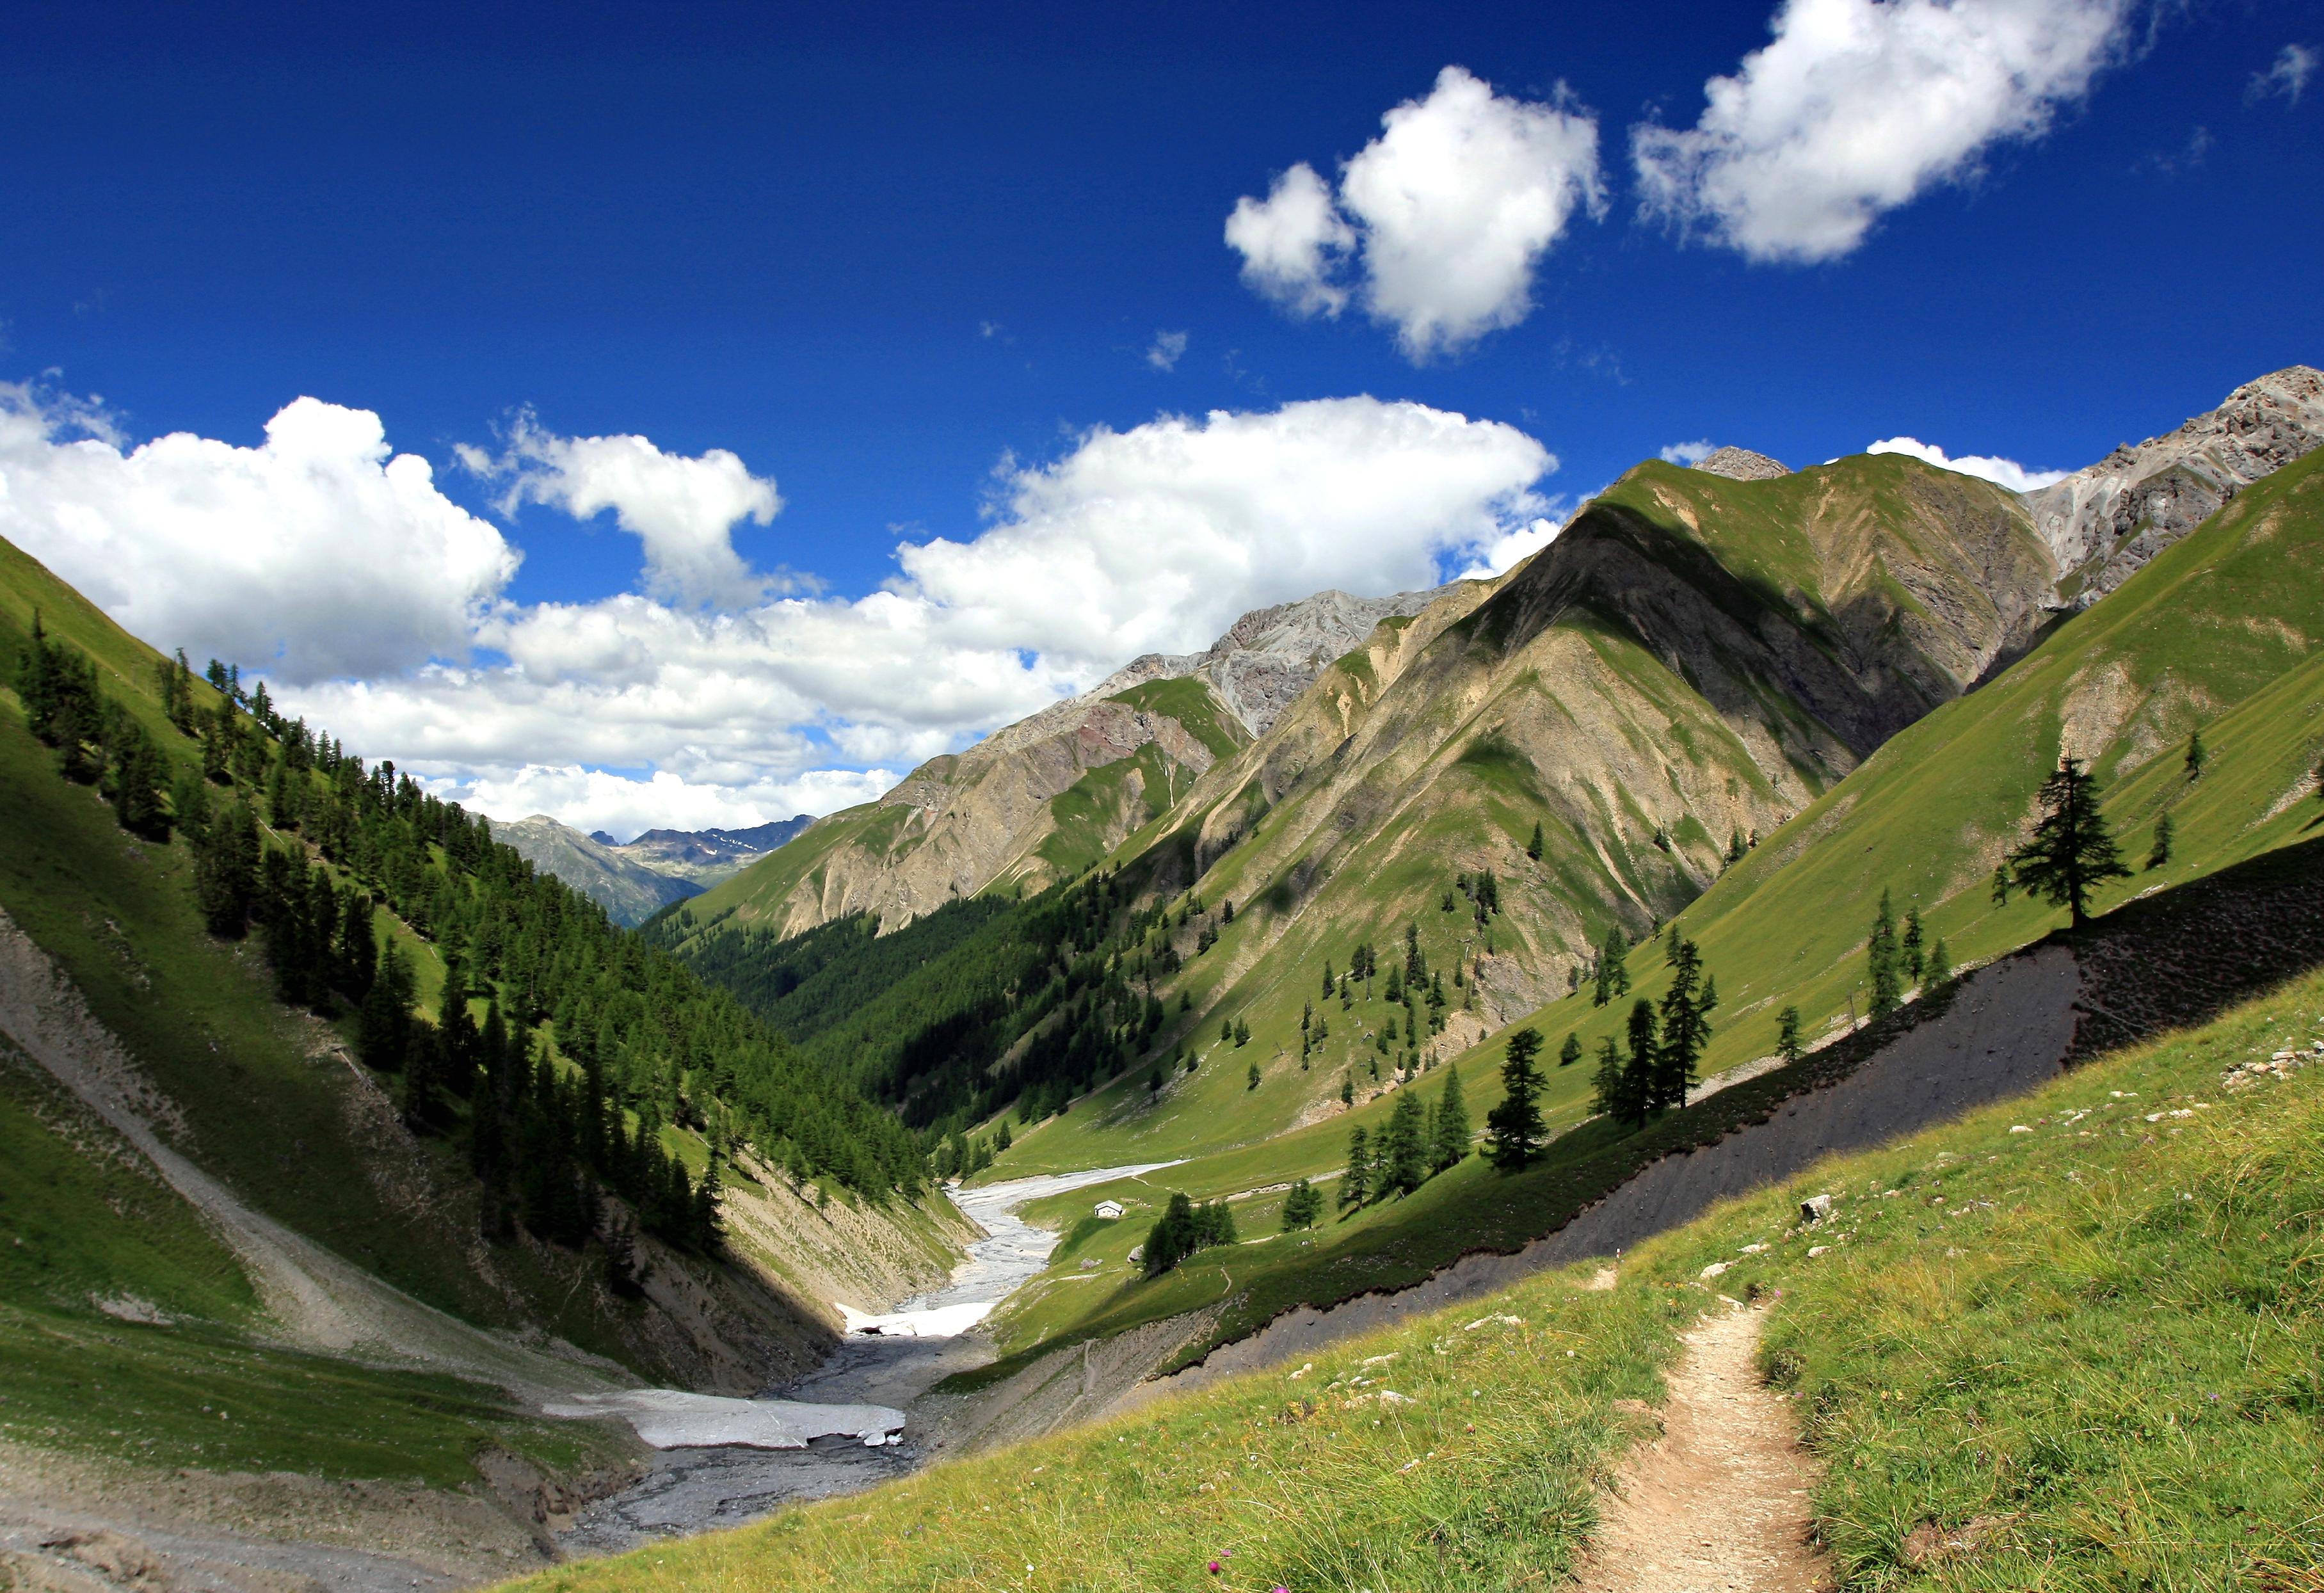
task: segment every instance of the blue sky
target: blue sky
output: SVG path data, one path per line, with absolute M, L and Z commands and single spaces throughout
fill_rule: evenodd
M 2147 9 L 2116 0 L 1795 0 L 1792 7 L 1205 6 L 863 11 L 750 6 L 55 8 L 15 18 L 0 70 L 0 376 L 16 388 L 15 518 L 1 525 L 158 642 L 223 645 L 374 753 L 395 755 L 493 809 L 541 804 L 587 827 L 742 820 L 861 797 L 914 761 L 1123 661 L 1109 646 L 1198 646 L 1241 605 L 1297 594 L 1286 584 L 1454 573 L 1663 447 L 1707 438 L 1807 464 L 1897 435 L 2038 468 L 2074 468 L 2212 405 L 2243 379 L 2324 355 L 2324 82 L 2311 82 L 2324 14 L 2278 0 Z M 1359 175 L 1395 107 L 1413 106 L 1412 135 L 1508 134 L 1554 215 L 1477 279 L 1486 316 L 1416 349 L 1379 262 L 1400 247 L 1422 302 L 1471 266 L 1430 211 L 1397 220 Z M 1337 315 L 1292 313 L 1223 237 L 1229 214 L 1304 161 L 1338 207 Z M 1162 576 L 1176 595 L 1058 631 L 1044 617 L 1078 602 L 1069 580 L 1021 612 L 997 592 L 1089 545 L 1095 581 L 1125 581 L 1110 513 L 1139 491 L 1163 495 L 1144 535 L 1217 545 Z M 362 474 L 363 428 L 308 416 L 346 491 L 308 493 L 283 456 L 252 474 L 269 421 L 300 396 L 376 417 L 389 449 L 428 460 L 438 504 Z M 267 568 L 319 572 L 208 605 L 173 557 L 232 529 L 173 522 L 213 469 L 238 482 Z M 1443 474 L 1391 524 L 1349 504 L 1277 547 L 1314 488 L 1276 461 L 1386 447 L 1408 479 Z M 1833 28 L 1862 28 L 1871 76 L 1821 80 L 1854 108 L 1788 100 L 1770 44 L 1812 58 Z M 123 455 L 175 431 L 214 443 L 130 485 L 43 471 L 78 437 Z M 848 603 L 897 581 L 944 619 L 912 649 L 834 683 L 898 617 Z M 1632 129 L 1648 122 L 1680 137 L 1681 198 L 1646 215 Z M 1846 119 L 1967 86 L 1956 127 L 1850 129 Z M 719 661 L 756 608 L 789 597 L 775 660 L 729 670 Z M 1368 162 L 1382 186 L 1489 179 L 1423 155 Z M 612 479 L 567 443 L 650 438 L 645 474 Z M 1177 464 L 1243 505 L 1213 524 L 1173 497 Z M 1703 122 L 1707 80 L 1742 74 L 1747 103 L 1724 130 Z M 934 574 L 899 564 L 897 548 L 937 539 L 964 554 Z M 1822 164 L 1902 137 L 1832 196 Z M 402 594 L 398 570 L 449 568 L 439 586 Z M 1201 419 L 1215 410 L 1254 419 L 1232 443 Z M 1367 395 L 1397 414 L 1299 407 Z M 1456 64 L 1478 81 L 1465 103 L 1439 79 Z M 346 579 L 350 546 L 383 562 Z

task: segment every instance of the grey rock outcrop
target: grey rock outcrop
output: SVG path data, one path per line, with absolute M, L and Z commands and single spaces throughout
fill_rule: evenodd
M 659 829 L 646 832 L 613 849 L 629 860 L 653 870 L 706 887 L 734 873 L 805 831 L 813 823 L 810 815 L 802 815 L 743 829 L 711 829 L 691 832 Z
M 1194 655 L 1142 655 L 1093 690 L 1090 697 L 1106 698 L 1148 680 L 1200 676 L 1255 739 L 1267 733 L 1282 712 L 1333 661 L 1360 646 L 1383 619 L 1417 615 L 1447 590 L 1442 587 L 1366 599 L 1336 590 L 1244 613 L 1209 649 Z
M 2037 529 L 2061 569 L 2060 601 L 2067 608 L 2088 608 L 2215 512 L 2246 486 L 2324 443 L 2324 372 L 2296 364 L 2240 386 L 2217 409 L 2191 419 L 2172 433 L 2116 449 L 2106 458 L 2026 497 Z
M 1792 474 L 1789 468 L 1772 457 L 1743 448 L 1730 446 L 1719 448 L 1694 465 L 1695 469 L 1730 479 L 1748 482 L 1779 478 Z

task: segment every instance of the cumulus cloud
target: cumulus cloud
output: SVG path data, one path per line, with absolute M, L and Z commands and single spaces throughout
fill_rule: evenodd
M 434 794 L 504 820 L 543 812 L 586 833 L 599 830 L 627 838 L 654 828 L 744 828 L 807 813 L 818 815 L 875 799 L 899 778 L 890 770 L 814 770 L 789 780 L 761 780 L 733 786 L 694 782 L 663 770 L 638 779 L 574 765 L 558 767 L 527 765 L 512 771 L 426 781 Z
M 115 422 L 96 403 L 0 383 L 0 533 L 46 564 L 134 632 L 161 648 L 240 659 L 290 681 L 392 671 L 461 653 L 517 568 L 520 556 L 495 529 L 441 495 L 425 458 L 390 453 L 378 415 L 300 397 L 275 414 L 255 448 L 174 432 L 128 449 Z
M 1865 451 L 1869 454 L 1899 454 L 1914 457 L 1939 468 L 1981 478 L 2016 493 L 2029 493 L 2054 483 L 2070 473 L 2061 470 L 2030 470 L 2013 460 L 1997 456 L 1972 456 L 1950 458 L 1942 448 L 1906 436 L 1875 441 Z
M 2297 106 L 2319 63 L 2319 52 L 2311 47 L 2296 42 L 2284 45 L 2268 68 L 2254 74 L 2246 87 L 2246 101 L 2255 104 L 2269 97 L 2282 97 L 2289 106 Z
M 752 569 L 733 546 L 733 529 L 745 519 L 766 526 L 783 507 L 773 480 L 753 475 L 730 450 L 712 449 L 695 458 L 665 453 L 642 436 L 563 437 L 543 429 L 530 413 L 521 413 L 511 428 L 505 448 L 497 456 L 465 444 L 455 451 L 464 466 L 482 478 L 503 483 L 499 508 L 512 517 L 524 502 L 551 505 L 584 521 L 609 509 L 621 527 L 639 538 L 643 548 L 647 590 L 654 595 L 677 603 L 743 606 L 766 594 L 770 581 Z
M 1145 356 L 1147 363 L 1156 370 L 1167 371 L 1173 370 L 1188 345 L 1189 335 L 1185 331 L 1158 330 Z
M 1762 261 L 1815 262 L 1844 257 L 1860 244 L 1877 218 L 1932 186 L 1973 177 L 1983 152 L 2000 142 L 2041 137 L 2061 110 L 2086 97 L 2098 74 L 2126 51 L 2133 0 L 1787 0 L 1773 20 L 1774 42 L 1746 58 L 1736 74 L 1706 83 L 1707 106 L 1693 128 L 1634 127 L 1631 150 L 1644 212 Z
M 1689 466 L 1696 465 L 1714 451 L 1714 446 L 1708 438 L 1668 445 L 1660 450 L 1660 458 L 1669 464 Z
M 1458 578 L 1465 580 L 1498 577 L 1551 543 L 1568 523 L 1570 515 L 1554 518 L 1537 518 L 1508 531 L 1476 550 L 1469 563 L 1460 571 Z
M 1531 311 L 1535 269 L 1579 210 L 1602 215 L 1605 202 L 1595 117 L 1559 98 L 1546 105 L 1505 97 L 1459 66 L 1446 66 L 1428 96 L 1397 106 L 1382 117 L 1382 133 L 1342 166 L 1336 199 L 1325 180 L 1304 162 L 1282 174 L 1267 201 L 1241 198 L 1227 224 L 1227 242 L 1244 256 L 1244 280 L 1299 313 L 1338 314 L 1350 292 L 1336 278 L 1355 251 L 1364 307 L 1377 321 L 1395 327 L 1400 346 L 1415 362 L 1463 347 L 1492 331 L 1517 324 Z
M 502 818 L 544 809 L 583 829 L 752 823 L 869 798 L 908 767 L 1093 683 L 1137 654 L 1204 647 L 1244 611 L 1331 587 L 1377 593 L 1433 585 L 1443 569 L 1508 561 L 1549 508 L 1535 490 L 1557 460 L 1517 428 L 1422 406 L 1355 397 L 1090 430 L 1054 461 L 1009 465 L 996 476 L 980 534 L 899 546 L 896 577 L 853 598 L 786 594 L 724 610 L 646 590 L 584 602 L 515 604 L 502 594 L 519 557 L 497 531 L 437 494 L 425 461 L 388 452 L 378 416 L 302 401 L 285 408 L 255 450 L 180 436 L 134 447 L 79 435 L 65 401 L 12 389 L 0 418 L 0 527 L 151 642 L 235 659 L 267 675 L 286 708 Z M 485 467 L 501 477 L 541 472 L 539 501 L 579 515 L 600 504 L 634 514 L 668 457 L 641 447 L 604 456 L 535 428 Z M 694 496 L 700 525 L 732 524 L 774 493 L 737 463 Z
M 1225 241 L 1244 258 L 1240 274 L 1246 283 L 1298 316 L 1339 314 L 1348 301 L 1347 290 L 1333 281 L 1342 256 L 1356 244 L 1354 230 L 1338 211 L 1328 183 L 1304 161 L 1279 174 L 1264 201 L 1243 196 L 1226 222 Z

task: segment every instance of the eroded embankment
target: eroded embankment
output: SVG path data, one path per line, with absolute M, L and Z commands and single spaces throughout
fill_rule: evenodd
M 1114 1406 L 1125 1410 L 1160 1394 L 1204 1386 L 1238 1372 L 1268 1367 L 1341 1339 L 1501 1288 L 1529 1274 L 1588 1257 L 1611 1256 L 1698 1216 L 1716 1202 L 1789 1175 L 1831 1154 L 1864 1148 L 2040 1084 L 2061 1071 L 2072 1045 L 2080 981 L 2075 955 L 2061 945 L 2043 944 L 1975 971 L 1940 1015 L 1906 1031 L 1847 1077 L 1824 1089 L 1789 1099 L 1766 1121 L 1736 1129 L 1715 1143 L 1655 1161 L 1573 1220 L 1510 1255 L 1470 1255 L 1411 1289 L 1360 1296 L 1327 1309 L 1298 1308 L 1180 1372 L 1142 1384 Z
M 1362 1295 L 1327 1308 L 1298 1307 L 1177 1373 L 1139 1384 L 1109 1408 L 1126 1411 L 1162 1393 L 1204 1386 L 1231 1373 L 1271 1366 L 1350 1335 L 1498 1289 L 1530 1273 L 1591 1257 L 1610 1256 L 1692 1219 L 1716 1202 L 1796 1173 L 1827 1155 L 1868 1147 L 2033 1088 L 2071 1064 L 2172 1027 L 2194 1025 L 2324 961 L 2324 839 L 2280 849 L 2167 891 L 2135 898 L 2076 934 L 2061 933 L 1967 975 L 1947 1003 L 1830 1085 L 1784 1099 L 1766 1119 L 1735 1128 L 1714 1142 L 1659 1158 L 1557 1229 L 1509 1255 L 1471 1254 L 1412 1288 Z

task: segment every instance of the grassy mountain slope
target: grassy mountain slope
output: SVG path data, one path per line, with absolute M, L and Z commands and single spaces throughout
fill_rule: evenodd
M 826 1214 L 779 1186 L 733 1187 L 735 1263 L 711 1265 L 644 1239 L 646 1299 L 625 1299 L 604 1288 L 603 1258 L 524 1237 L 487 1243 L 466 1148 L 454 1139 L 412 1137 L 385 1091 L 350 1058 L 351 1018 L 334 1025 L 280 1005 L 258 944 L 207 934 L 189 886 L 189 844 L 130 835 L 96 790 L 58 777 L 56 754 L 32 739 L 13 686 L 0 689 L 0 910 L 58 970 L 143 1076 L 163 1140 L 259 1212 L 425 1304 L 530 1343 L 554 1337 L 650 1380 L 761 1385 L 769 1367 L 811 1360 L 825 1340 L 818 1319 L 837 1290 L 871 1298 L 945 1275 L 959 1227 L 915 1211 L 838 1203 Z M 0 1010 L 0 1373 L 8 1443 L 118 1461 L 474 1483 L 473 1459 L 493 1447 L 516 1450 L 564 1474 L 609 1459 L 627 1444 L 591 1427 L 544 1423 L 486 1387 L 288 1349 L 239 1264 L 147 1162 L 6 1041 L 32 1014 Z M 46 631 L 96 662 L 103 688 L 175 757 L 191 756 L 153 696 L 152 655 L 21 552 L 0 541 L 0 681 L 12 680 L 36 609 Z M 444 978 L 434 947 L 381 910 L 374 923 L 415 961 L 428 1007 Z M 704 1146 L 693 1132 L 668 1128 L 663 1147 L 699 1174 Z
M 786 937 L 835 918 L 864 912 L 890 933 L 956 898 L 991 889 L 1013 895 L 1035 891 L 1081 872 L 1184 796 L 1197 775 L 1250 738 L 1201 679 L 1149 680 L 1116 694 L 1059 704 L 959 753 L 931 760 L 877 802 L 835 814 L 673 916 L 678 925 L 729 932 L 767 927 Z
M 2155 817 L 2171 810 L 2178 831 L 2172 861 L 2100 901 L 2107 906 L 2324 833 L 2313 774 L 2324 753 L 2324 666 L 2311 629 L 2324 608 L 2324 458 L 2311 458 L 2266 479 L 1997 678 L 1907 730 L 1726 873 L 1676 921 L 1700 944 L 1723 993 L 1705 1073 L 1771 1054 L 1781 1006 L 1798 1005 L 1811 1036 L 1846 1024 L 1865 937 L 1881 889 L 1921 910 L 1959 962 L 1992 957 L 2048 933 L 2064 915 L 2022 897 L 1997 908 L 1986 892 L 1991 864 L 2029 815 L 2032 793 L 2065 738 L 2108 779 L 2105 808 L 2135 865 L 2145 858 Z M 1293 1109 L 1265 1099 L 1335 1079 L 1280 1065 L 1252 1091 L 1231 1046 L 1154 1100 L 1133 1074 L 1019 1138 L 991 1174 L 1195 1156 L 1137 1189 L 1092 1192 L 1054 1212 L 1069 1221 L 1102 1192 L 1128 1199 L 1136 1220 L 1172 1188 L 1214 1198 L 1329 1174 L 1343 1164 L 1348 1129 L 1385 1126 L 1394 1091 L 1291 1133 L 1269 1134 Z M 1292 1301 L 1340 1299 L 1376 1264 L 1425 1270 L 1471 1247 L 1505 1248 L 1544 1212 L 1499 1211 L 1500 1180 L 1472 1165 L 1434 1181 L 1415 1196 L 1333 1225 L 1309 1255 L 1186 1267 L 1158 1284 L 1113 1288 L 1057 1282 L 1032 1292 L 1001 1329 L 1011 1350 L 1157 1318 L 1243 1293 L 1242 1315 Z M 1594 1008 L 1586 990 L 1522 1017 L 1551 1042 L 1575 1031 L 1588 1054 L 1626 1021 L 1629 1000 Z M 1545 1103 L 1553 1130 L 1572 1129 L 1591 1110 L 1588 1064 L 1551 1071 Z M 1498 1097 L 1499 1034 L 1455 1058 L 1477 1122 Z M 1118 1263 L 1144 1225 L 1135 1220 L 1062 1248 L 1053 1275 L 1091 1257 Z M 2181 756 L 2192 704 L 2202 704 L 2209 764 L 2199 780 L 2186 778 Z M 1659 941 L 1630 954 L 1636 994 L 1659 999 L 1665 954 Z M 1273 1228 L 1279 1193 L 1238 1204 L 1247 1235 Z M 1562 1146 L 1560 1158 L 1598 1155 L 1609 1134 L 1601 1121 Z M 1360 999 L 1351 1012 L 1323 1004 L 1335 1027 L 1376 1021 L 1384 1003 Z M 1440 1072 L 1417 1076 L 1425 1098 L 1442 1089 Z
M 1307 1368 L 1257 1373 L 1111 1421 L 724 1533 L 540 1575 L 524 1586 L 570 1593 L 603 1588 L 1464 1588 L 1555 1582 L 1594 1526 L 1594 1499 L 1623 1448 L 1652 1432 L 1615 1408 L 1621 1398 L 1654 1399 L 1681 1330 L 1724 1294 L 1768 1303 L 1762 1366 L 1795 1401 L 1808 1449 L 1823 1473 L 1812 1510 L 1849 1588 L 2291 1588 L 2324 1553 L 2317 1453 L 2324 1351 L 2312 1260 L 2324 1236 L 2314 1194 L 2324 1166 L 2324 1062 L 2230 1088 L 2222 1075 L 2324 1039 L 2324 977 L 2310 976 L 2207 1027 L 2090 1064 L 2034 1096 L 1871 1153 L 1830 1162 L 1632 1251 L 1608 1292 L 1560 1275 L 1317 1353 Z M 1926 1523 L 1954 1532 L 1975 1524 L 1974 1548 L 1928 1557 L 1912 1535 Z M 1813 1192 L 1835 1197 L 1832 1220 L 1803 1229 L 1796 1202 Z
M 1319 1005 L 1332 1038 L 1301 1063 L 1300 1018 L 1360 942 L 1394 958 L 1410 926 L 1433 970 L 1464 979 L 1419 1054 L 1443 1059 L 1569 986 L 1611 927 L 1637 937 L 1702 894 L 1735 839 L 1776 829 L 1894 732 L 1954 695 L 2040 628 L 2050 566 L 2009 493 L 1904 458 L 1858 457 L 1776 480 L 1747 483 L 1655 463 L 1641 465 L 1585 510 L 1549 548 L 1497 583 L 1462 587 L 1407 624 L 1391 622 L 1317 681 L 1261 741 L 1210 772 L 1164 824 L 1130 838 L 1117 857 L 1144 849 L 1158 884 L 1199 884 L 1206 905 L 1234 901 L 1239 916 L 1170 988 L 1191 994 L 1203 1020 L 1165 1038 L 1189 1038 L 1225 1068 L 1150 1113 L 1130 1093 L 1021 1142 L 1010 1166 L 1103 1165 L 1112 1145 L 1137 1142 L 1140 1160 L 1249 1141 L 1334 1112 L 1343 1079 L 1368 1093 L 1413 1045 L 1406 1018 L 1370 1002 Z M 1480 917 L 1455 882 L 1490 870 L 1502 909 Z M 1222 1019 L 1246 1023 L 1253 1040 L 1231 1056 L 1210 1048 Z M 1268 1082 L 1244 1090 L 1254 1058 Z M 1544 855 L 1526 854 L 1538 824 Z

